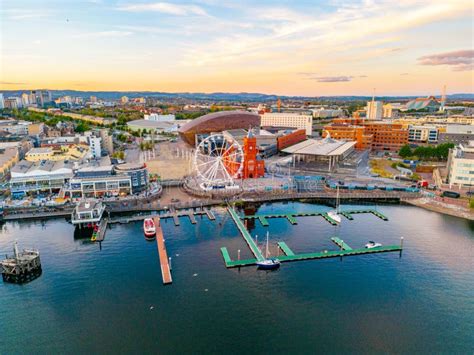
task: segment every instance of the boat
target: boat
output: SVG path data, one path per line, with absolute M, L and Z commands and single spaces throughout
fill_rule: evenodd
M 156 227 L 154 222 L 152 218 L 147 218 L 144 220 L 143 227 L 145 238 L 146 239 L 151 240 L 155 238 L 156 234 Z
M 380 243 L 378 243 L 374 241 L 369 241 L 365 246 L 365 248 L 370 249 L 378 247 L 380 247 L 383 245 Z
M 341 223 L 342 219 L 339 213 L 339 204 L 340 206 L 339 199 L 339 186 L 337 186 L 336 205 L 336 209 L 328 212 L 327 215 L 337 223 Z
M 267 232 L 266 248 L 265 259 L 256 263 L 257 264 L 257 268 L 263 270 L 272 270 L 276 269 L 280 267 L 280 261 L 276 258 L 270 258 L 268 257 L 269 253 L 268 245 L 269 239 L 269 233 Z

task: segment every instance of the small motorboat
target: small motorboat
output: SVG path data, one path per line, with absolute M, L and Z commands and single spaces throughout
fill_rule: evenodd
M 266 259 L 262 261 L 257 262 L 257 265 L 258 269 L 267 270 L 271 270 L 276 269 L 280 267 L 280 262 L 278 259 L 274 258 L 269 258 L 271 259 Z
M 155 238 L 156 234 L 156 227 L 154 222 L 152 218 L 147 218 L 144 220 L 143 227 L 145 239 L 149 240 L 153 240 Z
M 374 241 L 369 241 L 365 246 L 365 248 L 370 249 L 378 247 L 380 247 L 383 245 L 380 243 L 378 243 Z

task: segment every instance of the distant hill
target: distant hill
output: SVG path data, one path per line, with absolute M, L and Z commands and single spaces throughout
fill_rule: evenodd
M 192 100 L 209 101 L 254 102 L 276 101 L 279 97 L 281 99 L 330 101 L 341 101 L 370 100 L 372 96 L 315 96 L 311 97 L 305 96 L 285 96 L 269 94 L 240 92 L 242 93 L 227 93 L 223 92 L 207 93 L 191 93 L 187 92 L 177 93 L 155 92 L 147 91 L 87 91 L 65 90 L 51 90 L 53 97 L 58 97 L 67 95 L 85 97 L 94 96 L 106 100 L 116 100 L 123 96 L 131 98 L 142 97 L 152 97 L 166 99 L 178 99 L 180 98 Z M 378 96 L 377 99 L 384 101 L 408 100 L 414 98 L 424 96 L 420 95 L 418 96 Z M 458 93 L 449 95 L 448 99 L 461 99 L 474 100 L 474 93 Z M 30 90 L 3 90 L 4 96 L 17 96 Z

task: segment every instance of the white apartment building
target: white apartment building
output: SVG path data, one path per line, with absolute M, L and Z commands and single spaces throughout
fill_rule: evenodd
M 145 120 L 156 121 L 160 122 L 175 121 L 175 115 L 173 114 L 162 115 L 160 114 L 153 113 L 151 114 L 145 114 L 144 117 Z
M 374 120 L 378 120 L 382 119 L 383 115 L 383 102 L 381 101 L 369 101 L 368 100 L 366 109 L 367 113 L 367 119 Z
M 308 136 L 312 135 L 312 115 L 307 115 L 292 113 L 265 113 L 260 115 L 261 119 L 261 126 L 264 127 L 270 126 L 277 127 L 293 128 L 300 129 L 305 129 L 307 137 Z
M 94 158 L 100 158 L 102 153 L 101 147 L 101 143 L 102 139 L 100 137 L 96 137 L 92 135 L 89 136 L 89 141 L 90 153 L 93 159 Z
M 409 135 L 408 140 L 411 142 L 437 143 L 438 139 L 438 135 L 439 131 L 436 126 L 422 125 L 424 126 L 416 125 L 410 125 L 408 131 L 409 129 Z
M 451 188 L 453 185 L 464 186 L 474 186 L 474 141 L 469 141 L 467 145 L 461 144 L 450 150 L 447 167 L 448 167 L 448 182 Z
M 2 93 L 0 93 L 0 109 L 4 109 L 5 105 L 4 107 L 4 97 Z

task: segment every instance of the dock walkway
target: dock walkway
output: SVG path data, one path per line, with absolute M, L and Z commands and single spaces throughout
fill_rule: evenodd
M 321 216 L 328 222 L 332 225 L 337 225 L 338 223 L 333 219 L 325 212 L 300 212 L 302 213 L 274 214 L 265 214 L 249 215 L 241 217 L 243 219 L 258 219 L 263 226 L 269 226 L 268 219 L 275 218 L 285 218 L 293 225 L 297 224 L 296 217 L 302 217 Z M 387 217 L 378 211 L 371 209 L 364 209 L 362 210 L 350 210 L 340 211 L 339 214 L 343 216 L 349 220 L 354 220 L 352 214 L 357 214 L 370 213 L 383 220 L 388 221 Z
M 264 256 L 263 255 L 253 239 L 248 231 L 242 222 L 236 211 L 231 207 L 226 208 L 233 219 L 237 227 L 241 233 L 247 244 L 254 255 L 257 261 L 261 261 L 265 260 Z
M 162 276 L 163 284 L 168 284 L 172 283 L 171 271 L 168 258 L 165 244 L 162 230 L 160 222 L 160 218 L 154 218 L 156 229 L 156 240 L 159 257 Z

